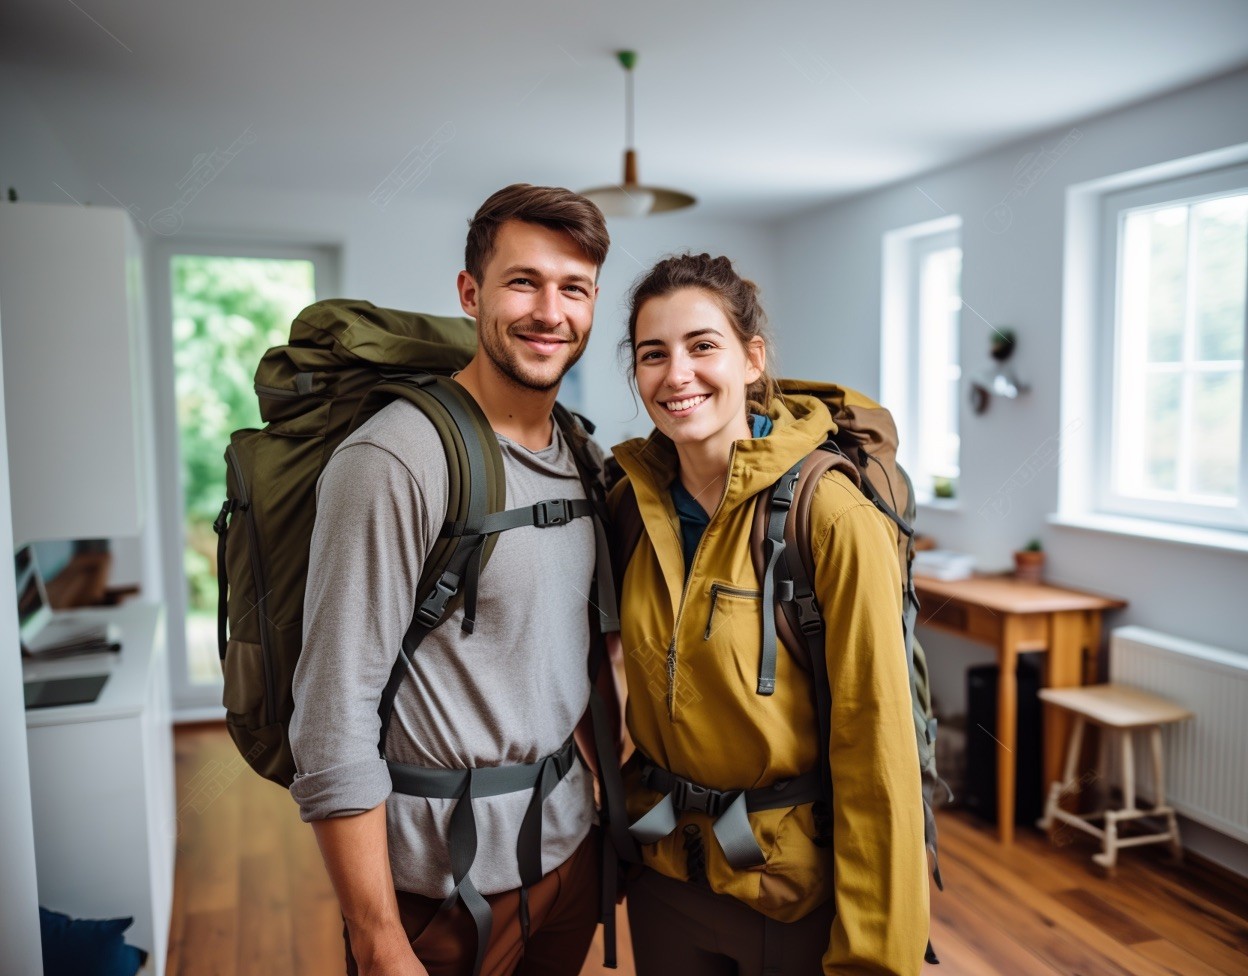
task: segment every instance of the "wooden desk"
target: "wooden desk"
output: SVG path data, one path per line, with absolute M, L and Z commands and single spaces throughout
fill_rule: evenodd
M 1100 641 L 1103 611 L 1126 607 L 1125 601 L 1069 589 L 1020 581 L 1010 576 L 978 576 L 964 580 L 948 582 L 915 575 L 914 583 L 921 605 L 919 624 L 994 646 L 1000 667 L 997 710 L 997 807 L 999 840 L 1011 844 L 1014 832 L 1016 767 L 1014 759 L 1017 730 L 1017 655 L 1021 652 L 1048 651 L 1044 685 L 1053 688 L 1078 686 L 1096 679 L 1086 669 L 1093 668 Z M 1043 775 L 1045 785 L 1061 778 L 1062 761 L 1071 718 L 1060 709 L 1048 708 L 1045 718 Z M 1085 663 L 1084 650 L 1094 651 Z

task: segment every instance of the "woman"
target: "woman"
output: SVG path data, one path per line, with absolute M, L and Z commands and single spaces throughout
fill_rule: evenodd
M 772 694 L 760 693 L 761 587 L 750 555 L 749 538 L 758 496 L 835 428 L 828 407 L 813 397 L 781 396 L 767 371 L 768 345 L 755 285 L 738 277 L 727 257 L 676 256 L 658 263 L 633 289 L 627 341 L 635 387 L 657 430 L 614 449 L 627 478 L 611 495 L 616 510 L 630 483 L 644 529 L 621 575 L 622 636 L 629 690 L 628 726 L 638 751 L 626 768 L 629 813 L 646 867 L 629 889 L 629 915 L 639 976 L 809 976 L 814 973 L 917 974 L 928 936 L 928 903 L 919 772 L 901 627 L 901 592 L 896 546 L 886 521 L 842 473 L 828 472 L 818 486 L 810 514 L 816 593 L 825 624 L 827 673 L 833 703 L 829 757 L 833 787 L 830 808 L 818 802 L 818 728 L 809 673 L 781 647 Z

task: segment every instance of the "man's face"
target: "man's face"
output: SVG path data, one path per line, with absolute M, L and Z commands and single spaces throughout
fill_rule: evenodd
M 531 391 L 546 392 L 556 388 L 565 374 L 583 354 L 592 326 L 593 310 L 598 290 L 595 281 L 598 268 L 580 252 L 570 234 L 513 219 L 500 226 L 493 253 L 478 283 L 466 272 L 460 272 L 459 287 L 463 310 L 477 321 L 479 345 L 492 366 L 510 380 Z

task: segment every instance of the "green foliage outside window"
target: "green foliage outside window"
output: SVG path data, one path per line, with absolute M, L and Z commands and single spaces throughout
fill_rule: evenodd
M 172 262 L 174 352 L 177 407 L 186 520 L 184 559 L 191 615 L 215 612 L 217 596 L 215 551 L 216 539 L 211 527 L 225 497 L 224 452 L 232 430 L 260 425 L 259 408 L 253 388 L 254 371 L 267 348 L 286 342 L 291 319 L 314 299 L 313 267 L 310 261 L 242 258 L 190 255 L 175 257 Z

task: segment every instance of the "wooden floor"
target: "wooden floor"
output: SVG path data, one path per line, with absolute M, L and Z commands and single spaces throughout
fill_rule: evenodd
M 990 828 L 959 812 L 941 814 L 941 859 L 946 892 L 933 894 L 932 940 L 943 965 L 923 967 L 925 976 L 1209 976 L 1248 973 L 1248 891 L 1192 866 L 1165 864 L 1160 851 L 1125 851 L 1115 880 L 1104 878 L 1090 865 L 1091 841 L 1078 836 L 1058 848 L 1036 831 L 1021 829 L 1013 848 L 1002 848 Z M 290 796 L 245 768 L 221 726 L 190 726 L 176 732 L 179 838 L 168 971 L 171 976 L 316 976 L 343 973 L 341 921 L 310 827 L 301 822 Z M 606 975 L 596 944 L 582 976 Z M 617 976 L 633 976 L 625 935 L 621 966 Z

